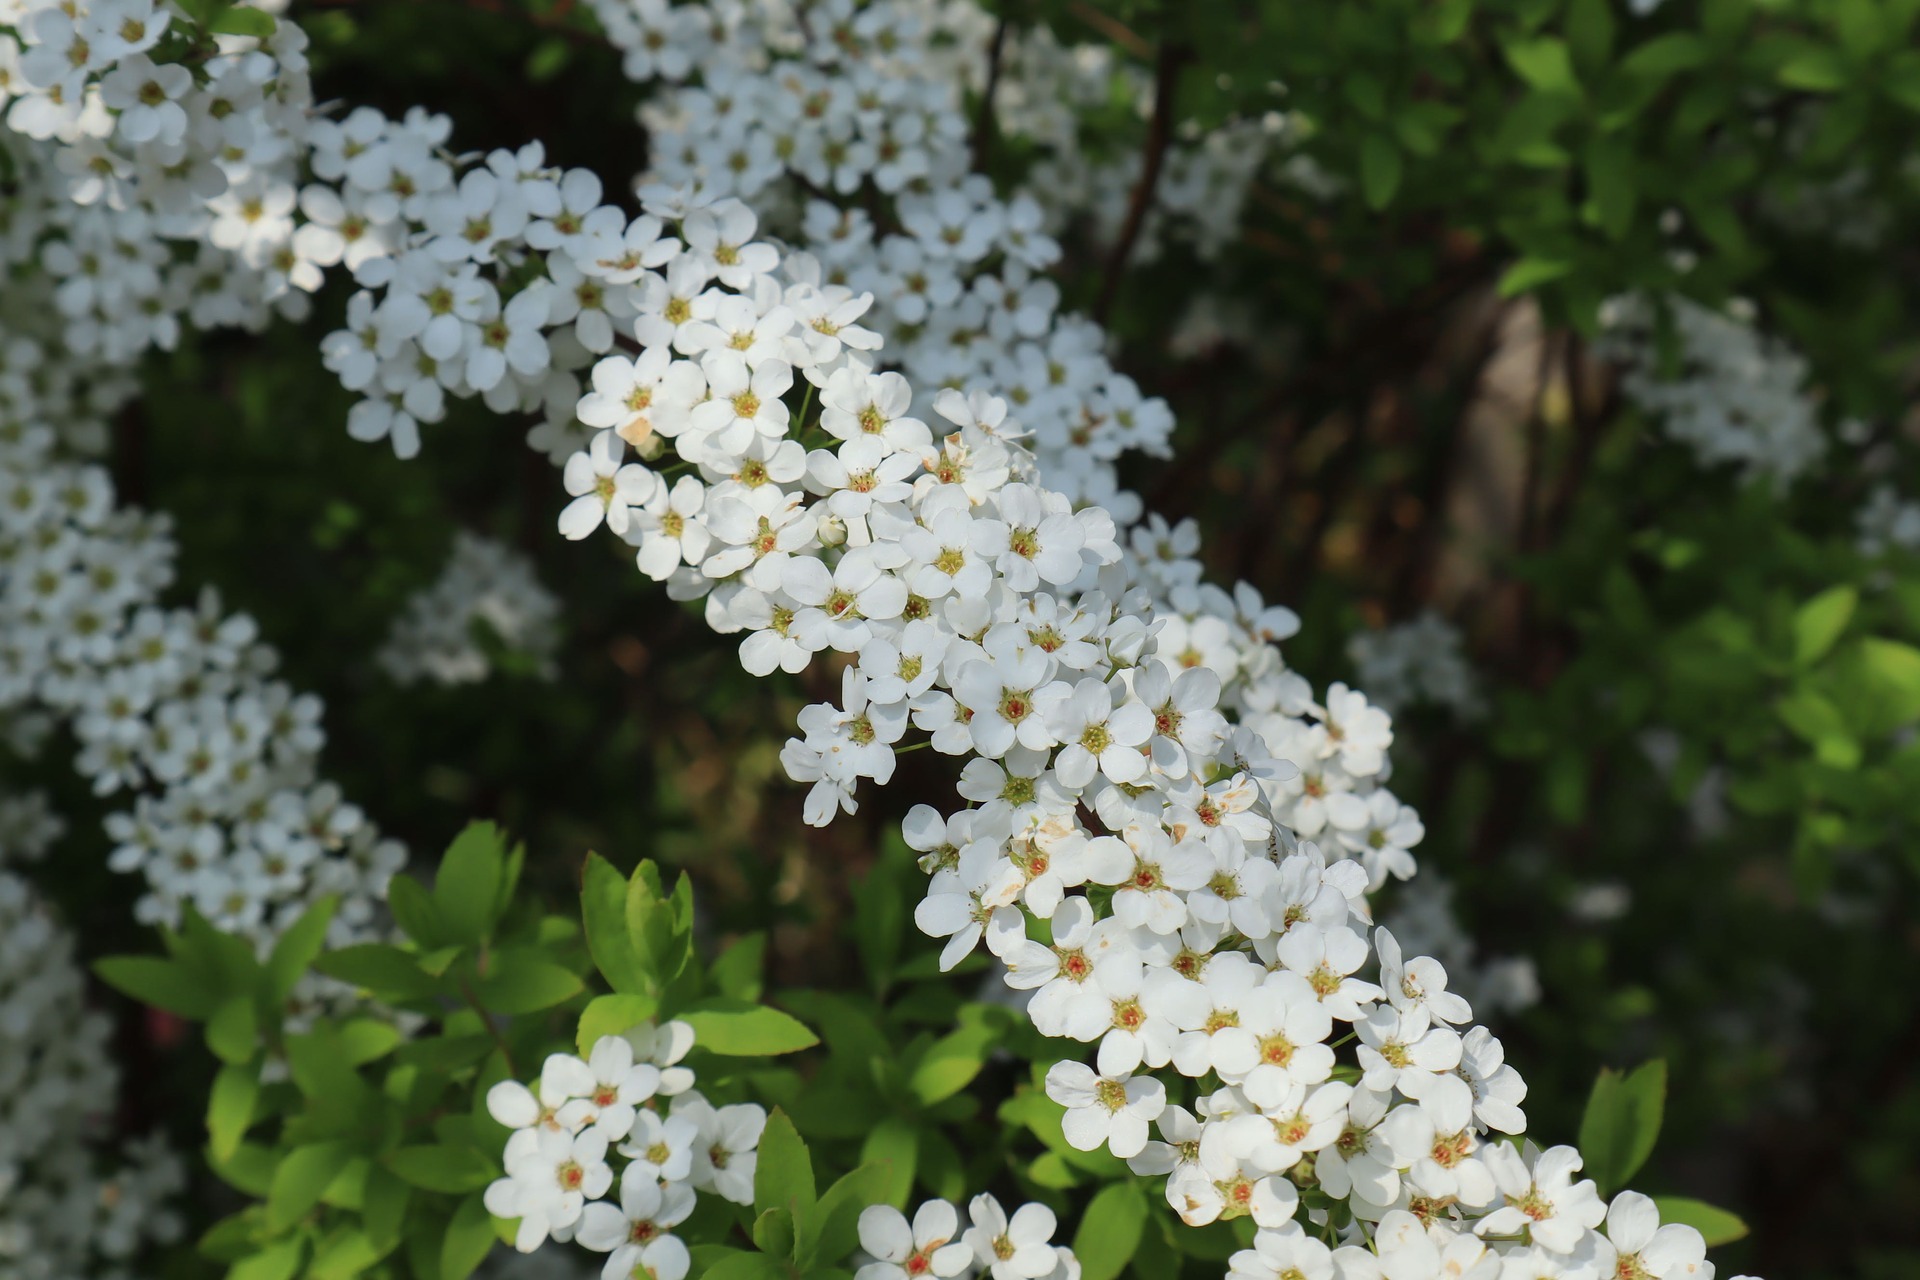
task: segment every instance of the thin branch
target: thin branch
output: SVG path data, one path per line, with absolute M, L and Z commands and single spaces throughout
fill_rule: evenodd
M 1184 45 L 1169 42 L 1161 47 L 1156 66 L 1153 111 L 1145 143 L 1143 168 L 1133 190 L 1121 233 L 1110 256 L 1093 318 L 1104 325 L 1115 301 L 1124 269 L 1142 229 L 1171 142 L 1176 92 L 1181 68 L 1191 55 Z
M 1138 58 L 1147 59 L 1153 55 L 1153 48 L 1148 42 L 1119 20 L 1101 11 L 1084 0 L 1069 0 L 1068 11 L 1083 22 L 1097 30 Z
M 1002 70 L 1004 47 L 1010 23 L 1004 14 L 998 21 L 988 49 L 987 74 L 971 140 L 971 167 L 974 172 L 984 171 L 995 127 L 994 108 L 996 93 Z

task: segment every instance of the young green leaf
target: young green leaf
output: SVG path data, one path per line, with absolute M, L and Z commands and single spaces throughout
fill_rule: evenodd
M 444 1145 L 419 1145 L 398 1148 L 384 1158 L 385 1167 L 409 1185 L 432 1191 L 458 1194 L 482 1189 L 499 1174 L 497 1163 L 473 1148 Z
M 935 1041 L 913 1067 L 908 1079 L 908 1088 L 922 1104 L 931 1105 L 954 1095 L 963 1089 L 976 1077 L 1000 1038 L 993 1028 L 980 1025 L 962 1027 Z
M 297 1147 L 284 1156 L 274 1170 L 266 1203 L 266 1226 L 273 1232 L 283 1231 L 301 1219 L 318 1204 L 327 1187 L 342 1170 L 353 1153 L 345 1141 L 329 1141 Z
M 1083 1280 L 1113 1280 L 1121 1274 L 1140 1243 L 1148 1208 L 1138 1182 L 1130 1179 L 1107 1186 L 1091 1201 L 1073 1240 L 1073 1249 L 1081 1264 Z
M 210 1146 L 216 1160 L 224 1161 L 232 1157 L 247 1129 L 252 1123 L 259 1092 L 258 1068 L 244 1064 L 227 1064 L 216 1075 L 210 1092 L 207 1116 Z
M 528 1014 L 556 1006 L 579 994 L 584 988 L 581 979 L 563 966 L 522 953 L 495 955 L 495 970 L 475 983 L 475 993 L 484 1007 L 494 1012 L 512 1015 Z
M 421 970 L 416 955 L 398 947 L 368 942 L 324 953 L 317 958 L 314 966 L 322 973 L 391 999 L 408 1000 L 430 998 L 441 990 L 441 980 Z
M 727 1056 L 773 1056 L 807 1049 L 819 1043 L 818 1037 L 795 1018 L 777 1009 L 734 1001 L 714 1000 L 678 1015 L 694 1028 L 696 1046 L 709 1052 Z
M 1666 1064 L 1657 1058 L 1626 1074 L 1603 1068 L 1596 1081 L 1580 1125 L 1579 1146 L 1585 1161 L 1585 1168 L 1605 1197 L 1624 1186 L 1651 1154 L 1662 1124 L 1666 1083 Z
M 839 1179 L 823 1193 L 804 1223 L 802 1235 L 807 1247 L 805 1254 L 798 1259 L 803 1267 L 817 1262 L 834 1263 L 847 1258 L 858 1244 L 858 1218 L 869 1205 L 886 1202 L 895 1176 L 889 1162 L 878 1161 L 864 1164 Z
M 648 995 L 654 994 L 654 989 L 628 931 L 626 920 L 627 881 L 607 860 L 596 853 L 589 853 L 585 867 L 581 899 L 583 920 L 589 948 L 598 969 L 615 992 Z
M 861 1151 L 862 1167 L 878 1167 L 886 1174 L 872 1203 L 886 1203 L 904 1211 L 913 1184 L 917 1166 L 918 1132 L 910 1122 L 898 1116 L 888 1116 L 870 1129 Z
M 245 1064 L 253 1058 L 258 1040 L 258 1026 L 255 1003 L 252 995 L 235 995 L 226 999 L 207 1022 L 205 1032 L 207 1045 L 216 1058 L 227 1064 Z
M 285 1002 L 300 979 L 322 951 L 328 930 L 338 905 L 338 897 L 329 895 L 318 900 L 281 934 L 270 954 L 266 967 L 271 1003 L 277 1006 Z
M 498 827 L 491 822 L 474 822 L 465 827 L 449 847 L 437 871 L 432 898 L 440 920 L 451 941 L 477 947 L 492 933 L 505 861 L 505 837 Z
M 621 1034 L 634 1027 L 653 1020 L 657 1012 L 657 1002 L 646 996 L 629 993 L 614 993 L 595 997 L 581 1014 L 577 1028 L 576 1045 L 582 1057 L 587 1056 L 598 1041 L 605 1036 Z
M 1857 606 L 1858 594 L 1854 587 L 1844 585 L 1831 588 L 1813 597 L 1798 609 L 1793 620 L 1794 660 L 1797 666 L 1810 666 L 1829 652 L 1843 633 Z
M 466 1280 L 492 1249 L 495 1239 L 492 1221 L 479 1194 L 474 1194 L 461 1201 L 448 1224 L 440 1249 L 438 1280 Z
M 100 959 L 93 964 L 94 972 L 108 985 L 142 1003 L 197 1020 L 211 1016 L 219 1004 L 219 992 L 210 989 L 182 963 L 149 956 L 115 956 Z
M 1694 1227 L 1700 1232 L 1709 1248 L 1731 1243 L 1745 1237 L 1749 1232 L 1747 1225 L 1736 1215 L 1696 1199 L 1681 1197 L 1655 1197 L 1655 1203 L 1663 1223 L 1675 1223 Z
M 419 881 L 404 873 L 392 876 L 388 886 L 388 904 L 397 922 L 410 939 L 424 949 L 433 949 L 447 945 L 450 941 L 440 920 L 436 903 Z
M 306 1249 L 306 1239 L 297 1236 L 270 1245 L 234 1264 L 227 1273 L 226 1280 L 288 1280 L 299 1271 Z
M 723 996 L 747 1002 L 759 1001 L 763 988 L 762 975 L 767 944 L 767 934 L 757 931 L 742 936 L 727 948 L 710 966 L 710 976 Z
M 754 1211 L 760 1215 L 772 1208 L 784 1208 L 799 1218 L 811 1213 L 816 1201 L 814 1176 L 809 1152 L 784 1110 L 776 1108 L 768 1119 L 759 1144 L 754 1181 Z

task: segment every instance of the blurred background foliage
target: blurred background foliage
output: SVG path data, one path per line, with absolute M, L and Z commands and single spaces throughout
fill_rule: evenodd
M 1698 1193 L 1739 1212 L 1754 1230 L 1722 1263 L 1782 1277 L 1904 1277 L 1920 1273 L 1920 1017 L 1907 979 L 1919 963 L 1920 563 L 1860 548 L 1856 517 L 1877 482 L 1912 490 L 1917 176 L 1910 147 L 1920 110 L 1919 0 L 1726 0 L 1629 6 L 1602 0 L 1132 0 L 998 0 L 1004 21 L 1112 46 L 1174 87 L 1175 145 L 1225 122 L 1282 113 L 1283 142 L 1259 173 L 1236 240 L 1205 260 L 1165 227 L 1152 261 L 1125 265 L 1095 236 L 1066 235 L 1069 302 L 1106 312 L 1126 370 L 1179 414 L 1176 459 L 1126 465 L 1149 510 L 1196 521 L 1215 580 L 1246 579 L 1305 620 L 1286 657 L 1317 684 L 1356 677 L 1349 637 L 1433 609 L 1458 625 L 1488 708 L 1477 720 L 1415 707 L 1399 715 L 1393 787 L 1427 822 L 1420 863 L 1452 882 L 1454 907 L 1484 953 L 1531 957 L 1543 995 L 1534 1008 L 1495 1019 L 1543 1140 L 1571 1140 L 1596 1067 L 1667 1058 L 1672 1092 L 1646 1189 Z M 554 537 L 561 492 L 517 425 L 461 404 L 409 464 L 345 436 L 347 400 L 314 348 L 345 306 L 334 290 L 305 327 L 191 341 L 147 370 L 148 398 L 119 423 L 111 461 L 125 496 L 175 519 L 184 586 L 207 584 L 258 619 L 295 685 L 325 696 L 330 776 L 412 849 L 434 852 L 470 817 L 495 818 L 530 845 L 523 892 L 567 900 L 588 849 L 690 871 L 714 942 L 767 927 L 774 985 L 861 985 L 852 896 L 909 804 L 951 794 L 943 760 L 909 754 L 893 784 L 826 832 L 808 829 L 775 757 L 797 708 L 838 688 L 829 672 L 756 682 L 694 611 L 671 603 L 610 547 Z M 322 97 L 447 111 L 465 148 L 547 142 L 549 161 L 595 168 L 615 191 L 646 161 L 635 87 L 567 0 L 352 0 L 304 6 Z M 1760 325 L 1803 353 L 1830 438 L 1825 461 L 1789 486 L 1706 466 L 1629 405 L 1594 343 L 1602 301 L 1624 292 L 1752 302 Z M 372 661 L 393 616 L 439 573 L 456 528 L 483 532 L 523 550 L 564 605 L 557 680 L 502 670 L 481 686 L 396 688 Z M 61 890 L 90 943 L 115 951 L 133 891 L 101 870 L 78 870 Z M 1120 92 L 1085 121 L 1088 150 L 1118 155 L 1153 145 L 1148 103 Z M 76 821 L 67 865 L 98 869 L 106 842 L 57 750 L 42 779 Z M 172 1066 L 164 1046 L 145 1045 L 131 1106 L 163 1115 Z M 1014 181 L 1032 158 L 1012 141 L 986 151 L 996 179 Z

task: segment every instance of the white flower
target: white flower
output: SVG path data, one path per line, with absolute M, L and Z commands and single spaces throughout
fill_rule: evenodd
M 1253 1249 L 1237 1251 L 1229 1260 L 1228 1280 L 1333 1280 L 1335 1272 L 1333 1255 L 1328 1246 L 1293 1223 L 1279 1229 L 1262 1228 L 1255 1235 Z
M 601 1201 L 585 1206 L 576 1237 L 583 1247 L 599 1252 L 612 1252 L 625 1245 L 647 1245 L 687 1218 L 694 1208 L 695 1194 L 691 1188 L 681 1183 L 661 1183 L 655 1180 L 644 1165 L 629 1165 L 621 1178 L 619 1207 Z
M 1139 1154 L 1146 1146 L 1149 1125 L 1166 1107 L 1165 1085 L 1151 1077 L 1104 1077 L 1080 1062 L 1065 1061 L 1054 1064 L 1045 1078 L 1048 1097 L 1068 1109 L 1062 1121 L 1063 1136 L 1076 1150 L 1091 1151 L 1105 1144 L 1114 1156 L 1125 1159 Z
M 1057 1225 L 1053 1211 L 1038 1202 L 1022 1205 L 1010 1218 L 992 1195 L 983 1194 L 973 1198 L 968 1207 L 972 1225 L 964 1232 L 964 1239 L 972 1247 L 975 1261 L 996 1280 L 1039 1280 L 1054 1271 L 1057 1261 L 1051 1239 Z
M 1569 1254 L 1603 1219 L 1607 1211 L 1592 1180 L 1573 1181 L 1582 1164 L 1579 1152 L 1568 1146 L 1557 1146 L 1542 1152 L 1495 1141 L 1484 1148 L 1479 1157 L 1492 1174 L 1505 1203 L 1474 1224 L 1474 1231 L 1483 1235 L 1513 1235 L 1525 1230 L 1531 1243 L 1556 1254 Z
M 1681 1224 L 1661 1225 L 1657 1206 L 1649 1197 L 1625 1190 L 1614 1197 L 1606 1213 L 1606 1238 L 1599 1244 L 1601 1271 L 1605 1275 L 1644 1276 L 1660 1280 L 1712 1280 L 1715 1267 L 1704 1259 L 1705 1243 L 1698 1229 Z
M 857 1270 L 854 1280 L 916 1280 L 928 1276 L 944 1278 L 964 1274 L 972 1260 L 974 1251 L 965 1242 L 954 1239 L 959 1231 L 959 1217 L 953 1206 L 942 1199 L 922 1203 L 911 1222 L 898 1210 L 886 1205 L 872 1205 L 862 1211 L 857 1224 L 861 1248 L 876 1259 Z
M 637 463 L 622 464 L 623 447 L 612 432 L 597 433 L 587 451 L 576 453 L 569 458 L 562 479 L 568 493 L 576 496 L 560 515 L 559 528 L 564 537 L 577 541 L 590 535 L 603 521 L 614 534 L 624 534 L 629 524 L 632 509 L 650 502 L 661 486 L 656 473 Z
M 509 1141 L 505 1156 L 506 1176 L 488 1185 L 485 1198 L 488 1211 L 498 1217 L 521 1219 L 514 1242 L 521 1252 L 532 1252 L 552 1231 L 569 1227 L 579 1220 L 588 1200 L 601 1198 L 612 1185 L 612 1173 L 605 1161 L 607 1139 L 592 1127 L 575 1136 L 547 1128 L 520 1129 Z
M 1046 713 L 1050 737 L 1064 744 L 1054 763 L 1062 784 L 1074 790 L 1084 789 L 1098 772 L 1114 783 L 1125 784 L 1137 781 L 1148 769 L 1143 749 L 1153 731 L 1153 716 L 1142 703 L 1129 699 L 1121 682 L 1105 683 L 1091 676 L 1076 683 L 1070 696 L 1054 701 Z

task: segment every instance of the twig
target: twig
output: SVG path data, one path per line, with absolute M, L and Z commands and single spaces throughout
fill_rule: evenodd
M 998 22 L 988 48 L 987 74 L 971 141 L 971 167 L 974 172 L 984 171 L 994 129 L 994 102 L 1002 70 L 1004 47 L 1010 24 L 1008 18 L 1003 15 Z
M 1069 0 L 1068 11 L 1085 23 L 1099 31 L 1137 57 L 1144 59 L 1151 57 L 1153 52 L 1152 46 L 1135 32 L 1117 19 L 1099 10 L 1084 0 Z
M 480 1001 L 470 982 L 463 975 L 459 980 L 460 990 L 468 1005 L 476 1012 L 489 1035 L 502 1054 L 509 1071 L 510 1078 L 518 1078 L 518 1073 L 515 1069 L 511 1050 L 492 1017 Z
M 1134 187 L 1121 233 L 1110 257 L 1093 318 L 1104 326 L 1116 298 L 1122 274 L 1143 226 L 1171 140 L 1175 99 L 1180 70 L 1190 55 L 1185 46 L 1171 42 L 1162 46 L 1156 65 L 1153 111 L 1145 144 L 1143 169 Z

